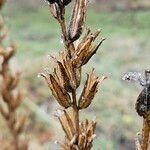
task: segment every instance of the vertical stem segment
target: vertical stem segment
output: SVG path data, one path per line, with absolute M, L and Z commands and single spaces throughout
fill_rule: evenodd
M 146 119 L 144 119 L 143 126 L 143 139 L 142 143 L 143 141 L 142 146 L 142 150 L 148 150 L 149 141 L 150 131 L 150 119 L 149 121 L 146 117 Z
M 149 143 L 150 129 L 150 125 L 149 112 L 148 115 L 146 118 L 145 120 L 144 118 L 143 125 L 143 140 L 142 143 L 143 141 L 142 146 L 142 150 L 147 150 L 148 148 Z M 146 97 L 147 111 L 149 111 L 149 99 L 148 94 L 149 90 L 148 92 L 149 85 L 148 81 L 149 79 L 150 71 L 148 70 L 146 70 L 145 73 L 146 85 L 145 90 L 146 88 Z
M 75 123 L 76 135 L 78 138 L 79 134 L 79 110 L 77 106 L 76 96 L 76 92 L 75 89 L 72 93 L 73 104 L 72 108 L 73 106 L 73 112 L 74 110 L 73 114 L 74 113 L 75 122 L 74 125 Z
M 74 44 L 70 42 L 70 40 L 68 38 L 67 30 L 66 29 L 66 25 L 64 19 L 60 20 L 59 21 L 61 28 L 63 39 L 63 40 L 65 47 L 68 51 L 70 58 L 71 58 L 73 52 L 75 51 Z

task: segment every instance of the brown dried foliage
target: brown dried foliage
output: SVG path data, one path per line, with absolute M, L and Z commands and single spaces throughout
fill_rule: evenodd
M 77 149 L 84 150 L 90 150 L 92 146 L 93 138 L 94 140 L 95 134 L 96 122 L 87 120 L 80 122 L 79 119 L 79 114 L 80 116 L 79 110 L 85 109 L 85 108 L 89 107 L 94 97 L 98 90 L 98 85 L 107 77 L 98 78 L 95 74 L 93 69 L 91 73 L 87 75 L 87 79 L 82 92 L 79 98 L 76 95 L 76 91 L 80 85 L 81 77 L 81 73 L 83 65 L 87 64 L 90 59 L 96 52 L 102 43 L 106 39 L 101 39 L 96 45 L 95 42 L 96 39 L 100 33 L 100 30 L 98 30 L 93 34 L 89 28 L 84 36 L 80 38 L 83 32 L 86 15 L 87 6 L 88 2 L 87 0 L 75 0 L 74 5 L 73 11 L 71 17 L 71 19 L 67 27 L 65 20 L 65 11 L 66 7 L 72 0 L 47 0 L 50 8 L 50 10 L 56 20 L 59 22 L 62 33 L 62 37 L 65 48 L 57 57 L 52 56 L 52 60 L 56 63 L 52 73 L 46 72 L 41 74 L 45 79 L 53 95 L 57 101 L 64 109 L 57 114 L 57 116 L 63 129 L 65 133 L 65 139 L 63 143 L 59 142 L 61 150 L 73 150 Z M 77 45 L 75 41 L 79 40 Z
M 0 19 L 0 33 L 1 31 L 0 38 L 0 56 L 1 62 L 0 75 L 1 77 L 0 90 L 1 97 L 3 101 L 6 105 L 6 109 L 0 102 L 0 112 L 7 124 L 10 132 L 12 136 L 12 141 L 8 141 L 4 144 L 3 149 L 14 150 L 26 150 L 27 148 L 27 141 L 21 141 L 19 138 L 20 135 L 23 131 L 26 119 L 26 116 L 23 116 L 19 118 L 17 118 L 17 112 L 16 114 L 17 109 L 20 105 L 22 101 L 23 97 L 23 95 L 21 91 L 17 89 L 18 84 L 20 79 L 20 73 L 13 74 L 10 68 L 10 66 L 9 64 L 11 59 L 14 55 L 16 50 L 16 47 L 14 43 L 12 43 L 9 47 L 5 48 L 5 46 L 3 44 L 3 40 L 4 40 L 6 36 L 5 26 L 2 16 Z M 1 0 L 0 3 L 1 5 Z

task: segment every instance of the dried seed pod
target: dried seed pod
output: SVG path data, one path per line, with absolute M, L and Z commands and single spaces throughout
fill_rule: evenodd
M 94 70 L 91 72 L 92 73 L 87 75 L 87 79 L 82 93 L 79 99 L 79 104 L 78 104 L 80 109 L 83 109 L 88 107 L 91 103 L 97 91 L 98 87 L 99 80 L 98 77 L 97 78 L 94 74 Z M 105 79 L 107 77 L 103 77 L 102 76 L 101 81 Z
M 68 113 L 70 112 L 68 112 L 65 110 L 64 109 L 64 114 L 68 123 L 70 130 L 73 135 L 75 134 L 75 127 L 73 123 L 73 118 L 70 117 L 72 116 Z
M 4 86 L 1 92 L 2 97 L 3 99 L 6 103 L 10 103 L 10 102 L 12 99 L 11 93 L 7 93 L 9 92 L 7 90 Z
M 150 111 L 150 106 L 148 102 L 149 100 L 150 102 L 150 84 L 148 88 L 147 88 L 149 90 L 146 90 L 146 89 L 145 87 L 139 95 L 136 102 L 135 107 L 136 110 L 139 116 L 144 116 L 142 117 L 146 118 L 148 114 L 148 111 Z
M 98 30 L 94 33 L 90 33 L 90 30 L 88 30 L 85 37 L 83 39 L 78 46 L 77 45 L 76 51 L 73 56 L 73 64 L 77 67 L 81 67 L 81 66 L 86 64 L 89 60 L 96 52 L 101 44 L 102 44 L 105 39 L 102 39 L 97 45 L 93 45 L 93 43 L 98 35 L 99 35 L 100 31 L 101 30 Z
M 58 110 L 57 109 L 57 114 L 56 115 L 58 118 L 65 133 L 67 138 L 69 141 L 72 140 L 72 139 L 74 135 L 74 126 L 73 128 L 72 124 L 73 126 L 71 118 L 67 112 L 66 111 Z
M 17 84 L 18 85 L 20 77 L 20 72 L 16 73 L 15 77 L 13 77 L 13 80 L 10 86 L 9 87 L 11 90 L 15 88 L 16 88 Z
M 71 100 L 70 95 L 66 92 L 68 91 L 65 91 L 57 81 L 57 79 L 51 74 L 47 75 L 43 74 L 40 75 L 43 76 L 46 80 L 50 89 L 51 90 L 53 95 L 56 99 L 58 103 L 62 106 L 66 108 L 70 106 L 71 106 Z
M 71 147 L 76 143 L 77 137 L 78 136 L 74 135 L 69 144 L 70 147 L 71 145 Z
M 11 106 L 14 111 L 21 103 L 23 99 L 23 93 L 20 91 L 18 91 L 18 92 L 14 98 L 14 101 L 12 101 Z
M 79 51 L 84 44 L 88 39 L 92 37 L 92 39 L 93 37 L 92 42 L 94 42 L 96 38 L 97 38 L 101 31 L 99 28 L 95 33 L 92 33 L 90 29 L 87 29 L 87 30 L 84 36 L 81 41 L 78 45 L 77 47 L 77 51 Z
M 81 149 L 85 148 L 82 146 L 87 144 L 85 144 L 86 140 L 85 142 L 85 138 L 84 134 L 80 134 L 79 136 L 78 145 L 80 146 L 80 150 Z
M 73 64 L 71 59 L 69 57 L 66 51 L 62 51 L 64 52 L 60 53 L 59 59 L 57 59 L 55 58 L 54 60 L 56 64 L 56 67 L 54 68 L 53 75 L 58 83 L 68 92 L 72 92 L 73 90 L 77 89 L 80 83 L 81 77 L 81 68 L 75 68 Z
M 79 67 L 81 67 L 82 63 L 84 60 L 89 50 L 89 49 L 91 46 L 92 41 L 93 37 L 92 36 L 88 38 L 78 51 L 75 52 L 73 58 L 73 62 L 74 66 Z
M 88 27 L 86 30 L 86 32 L 80 43 L 77 45 L 76 51 L 79 51 L 80 49 L 87 39 L 87 37 L 89 37 L 91 33 L 91 31 Z
M 59 67 L 60 75 L 62 77 L 58 77 L 58 79 L 61 78 L 62 80 L 63 88 L 64 86 L 65 90 L 71 92 L 72 90 L 71 83 L 70 85 L 70 80 L 67 74 L 66 70 L 61 62 L 57 61 L 58 67 Z M 56 72 L 56 74 L 57 74 L 57 73 Z
M 81 67 L 79 68 L 74 68 L 75 72 L 76 82 L 76 88 L 78 88 L 80 84 L 81 78 Z
M 55 97 L 59 103 L 61 105 L 66 108 L 70 106 L 71 106 L 71 100 L 70 96 L 57 82 L 54 77 L 50 74 L 50 79 L 52 86 L 52 91 L 55 91 L 56 95 L 56 97 Z
M 100 43 L 92 47 L 89 51 L 89 52 L 85 58 L 82 63 L 82 65 L 85 65 L 90 59 L 97 51 L 98 49 L 105 39 L 103 39 L 99 42 Z
M 86 0 L 76 0 L 75 3 L 71 19 L 68 29 L 68 33 L 69 39 L 72 43 L 73 42 L 79 38 L 82 33 L 83 26 L 85 21 L 86 14 L 87 4 L 88 1 Z
M 20 134 L 23 130 L 25 125 L 26 119 L 27 119 L 26 116 L 22 116 L 20 119 L 20 121 L 19 119 L 15 126 L 15 129 L 16 133 Z
M 81 121 L 80 128 L 79 142 L 78 140 L 79 144 L 78 144 L 81 149 L 85 149 L 90 150 L 92 146 L 92 142 L 96 135 L 94 134 L 96 126 L 96 122 L 94 121 L 88 121 L 86 118 L 82 123 Z
M 63 52 L 62 52 L 60 56 L 61 60 L 62 63 L 68 78 L 70 83 L 70 85 L 72 89 L 76 89 L 79 85 L 80 79 L 79 80 L 80 73 L 80 69 L 75 68 L 72 61 L 69 57 L 66 51 L 65 51 Z

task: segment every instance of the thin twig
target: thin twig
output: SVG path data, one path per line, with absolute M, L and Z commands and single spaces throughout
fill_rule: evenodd
M 143 136 L 142 134 L 143 138 L 142 145 L 142 150 L 148 150 L 149 143 L 150 131 L 150 120 L 147 118 L 143 120 Z

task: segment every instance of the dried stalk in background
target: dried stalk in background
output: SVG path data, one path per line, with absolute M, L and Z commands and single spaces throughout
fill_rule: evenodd
M 3 117 L 6 121 L 13 140 L 9 143 L 6 143 L 6 145 L 4 145 L 4 149 L 13 150 L 26 150 L 27 148 L 27 142 L 23 141 L 20 141 L 19 137 L 20 135 L 23 131 L 26 119 L 25 115 L 20 118 L 17 118 L 17 112 L 16 114 L 17 109 L 22 101 L 23 97 L 23 95 L 21 91 L 17 89 L 18 84 L 20 79 L 20 73 L 13 74 L 10 68 L 10 66 L 9 64 L 11 59 L 15 53 L 16 48 L 15 44 L 12 44 L 8 47 L 6 49 L 2 42 L 6 38 L 5 25 L 2 16 L 0 16 L 0 57 L 1 61 L 0 76 L 1 76 L 0 91 L 1 97 L 3 101 L 6 105 L 7 107 L 5 108 L 0 102 L 0 112 Z M 2 6 L 2 2 L 4 1 L 0 1 L 0 6 Z
M 105 78 L 104 76 L 100 78 L 96 76 L 93 69 L 91 73 L 87 75 L 87 79 L 82 92 L 79 98 L 76 95 L 77 90 L 80 85 L 81 77 L 81 73 L 83 65 L 87 64 L 91 57 L 95 54 L 99 47 L 105 39 L 101 39 L 97 44 L 94 43 L 96 39 L 100 33 L 100 30 L 98 30 L 93 34 L 89 28 L 83 37 L 84 38 L 80 38 L 82 34 L 84 26 L 88 1 L 86 0 L 75 0 L 74 5 L 73 11 L 71 17 L 71 19 L 68 25 L 66 25 L 65 18 L 65 9 L 67 5 L 72 1 L 70 0 L 47 0 L 48 4 L 49 4 L 50 10 L 56 20 L 59 22 L 62 33 L 62 37 L 65 48 L 57 57 L 51 56 L 55 63 L 55 66 L 52 73 L 40 73 L 46 80 L 49 87 L 52 92 L 52 94 L 60 105 L 65 109 L 63 110 L 58 110 L 56 115 L 58 118 L 63 129 L 65 133 L 65 139 L 63 143 L 59 143 L 62 150 L 78 150 L 76 149 L 85 150 L 90 150 L 92 146 L 93 138 L 94 140 L 95 134 L 96 122 L 87 120 L 80 122 L 79 116 L 80 112 L 79 111 L 88 107 L 89 107 L 94 97 L 98 90 L 98 86 Z M 78 44 L 73 43 L 78 40 L 79 40 Z
M 136 146 L 136 150 L 148 150 L 148 148 L 150 148 L 149 144 L 150 140 L 150 70 L 145 70 L 145 75 L 140 74 L 142 73 L 133 72 L 129 72 L 124 75 L 123 80 L 134 81 L 139 82 L 140 85 L 144 88 L 140 94 L 139 95 L 137 99 L 137 101 L 135 107 L 138 114 L 138 115 L 143 117 L 143 123 L 142 136 L 140 141 L 138 138 L 138 136 L 135 141 Z

